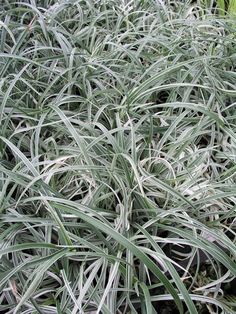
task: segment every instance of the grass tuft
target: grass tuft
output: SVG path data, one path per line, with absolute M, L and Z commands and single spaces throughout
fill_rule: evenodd
M 236 157 L 235 21 L 231 15 L 215 15 L 208 9 L 188 1 L 132 1 L 32 0 L 16 1 L 2 0 L 0 6 L 0 274 L 0 313 L 74 314 L 79 313 L 182 313 L 234 313 L 235 307 L 236 253 L 235 236 L 236 183 L 235 179 Z M 231 13 L 234 9 L 233 4 L 228 9 Z

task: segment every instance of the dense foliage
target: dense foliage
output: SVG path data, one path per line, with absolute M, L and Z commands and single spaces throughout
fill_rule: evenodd
M 1 0 L 0 5 L 0 254 L 0 313 L 74 314 L 79 313 L 192 313 L 235 313 L 236 252 L 235 237 L 236 184 L 235 178 L 236 162 L 236 72 L 235 19 L 229 15 L 217 15 L 214 9 L 189 1 L 127 0 L 37 0 L 19 1 Z

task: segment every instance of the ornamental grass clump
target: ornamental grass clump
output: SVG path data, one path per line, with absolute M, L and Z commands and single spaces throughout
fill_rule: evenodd
M 74 314 L 79 313 L 182 313 L 235 313 L 236 250 L 235 233 L 236 184 L 235 180 L 236 128 L 235 20 L 230 16 L 220 16 L 205 12 L 196 4 L 185 1 L 57 0 L 32 0 L 18 1 L 2 0 L 0 6 L 0 275 L 0 313 Z

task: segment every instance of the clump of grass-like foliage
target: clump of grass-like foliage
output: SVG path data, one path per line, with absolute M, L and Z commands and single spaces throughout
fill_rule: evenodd
M 0 6 L 0 238 L 0 313 L 76 314 L 81 313 L 235 313 L 235 292 L 232 288 L 236 279 L 235 211 L 236 207 L 236 125 L 235 20 L 229 16 L 222 17 L 209 13 L 198 3 L 192 4 L 188 1 L 137 0 L 32 0 L 18 1 L 2 0 Z

